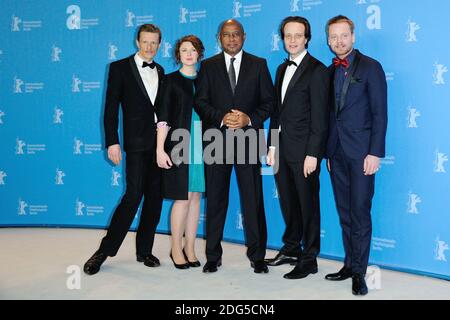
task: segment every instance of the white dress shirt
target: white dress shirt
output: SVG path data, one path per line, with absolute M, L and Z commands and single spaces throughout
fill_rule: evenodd
M 142 65 L 145 60 L 140 57 L 137 52 L 134 57 L 135 62 L 140 75 L 143 82 L 148 95 L 153 105 L 154 105 L 158 89 L 159 82 L 158 73 L 156 67 L 152 69 L 153 68 L 147 67 L 143 68 Z M 156 113 L 154 115 L 155 123 L 157 123 L 157 118 Z
M 281 99 L 282 104 L 289 84 L 292 78 L 298 67 L 307 53 L 307 50 L 304 50 L 299 56 L 292 60 L 293 61 L 297 64 L 297 66 L 293 65 L 292 64 L 288 66 L 285 72 L 282 84 Z

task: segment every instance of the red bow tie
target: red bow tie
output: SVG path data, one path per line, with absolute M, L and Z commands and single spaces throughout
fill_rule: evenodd
M 333 58 L 333 63 L 335 67 L 339 67 L 337 66 L 341 65 L 345 68 L 348 68 L 349 64 L 349 62 L 347 58 L 343 59 L 335 58 Z

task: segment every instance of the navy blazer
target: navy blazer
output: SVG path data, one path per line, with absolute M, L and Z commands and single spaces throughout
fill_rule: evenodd
M 368 154 L 376 156 L 381 158 L 385 156 L 385 139 L 387 127 L 387 86 L 385 74 L 381 65 L 378 61 L 362 54 L 356 49 L 355 59 L 349 69 L 349 74 L 346 78 L 344 83 L 340 103 L 336 102 L 334 89 L 330 90 L 332 96 L 330 100 L 331 108 L 329 126 L 329 132 L 326 155 L 330 159 L 334 154 L 339 140 L 344 151 L 347 156 L 353 159 L 360 159 L 365 158 Z M 329 68 L 331 76 L 331 83 L 333 89 L 334 87 L 334 76 L 335 68 L 332 64 Z

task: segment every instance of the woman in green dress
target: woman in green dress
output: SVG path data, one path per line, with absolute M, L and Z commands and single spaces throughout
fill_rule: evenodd
M 194 110 L 195 81 L 197 74 L 197 63 L 203 57 L 204 47 L 200 39 L 193 35 L 187 35 L 178 40 L 175 47 L 175 54 L 177 63 L 182 65 L 180 69 L 167 75 L 164 80 L 161 103 L 158 107 L 157 142 L 157 160 L 158 166 L 164 169 L 162 175 L 162 190 L 164 198 L 175 200 L 170 214 L 171 228 L 171 249 L 170 256 L 176 268 L 181 269 L 186 269 L 190 267 L 197 267 L 201 265 L 195 254 L 195 242 L 199 220 L 201 195 L 205 190 L 205 182 L 202 149 L 202 132 L 200 118 Z M 184 140 L 180 142 L 180 135 L 190 142 L 186 145 Z M 180 149 L 181 144 L 190 147 Z M 183 245 L 183 235 L 185 240 Z

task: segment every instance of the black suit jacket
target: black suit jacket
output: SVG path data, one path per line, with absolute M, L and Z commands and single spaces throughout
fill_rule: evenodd
M 153 150 L 155 146 L 156 136 L 156 127 L 154 121 L 155 106 L 152 103 L 147 93 L 143 82 L 136 65 L 133 53 L 130 57 L 110 63 L 104 115 L 105 145 L 108 147 L 114 144 L 119 144 L 118 126 L 119 104 L 122 108 L 123 122 L 123 136 L 124 138 L 123 147 L 125 151 L 140 151 Z M 158 92 L 156 98 L 155 105 L 158 105 L 162 82 L 164 75 L 164 69 L 158 64 L 156 64 L 159 79 Z
M 198 84 L 198 88 L 195 98 L 195 103 L 196 111 L 202 119 L 204 125 L 204 129 L 213 128 L 219 128 L 225 114 L 232 108 L 237 109 L 247 114 L 251 120 L 252 128 L 259 129 L 263 127 L 264 122 L 269 116 L 274 104 L 274 98 L 273 85 L 267 65 L 266 60 L 247 53 L 244 50 L 243 54 L 237 84 L 233 95 L 226 68 L 224 53 L 221 53 L 203 61 L 199 75 Z
M 281 102 L 282 85 L 285 72 L 288 65 L 286 61 L 277 68 L 275 85 L 277 104 L 271 117 L 270 130 L 277 130 L 281 124 L 280 153 L 284 156 L 287 161 L 303 161 L 306 155 L 313 156 L 319 159 L 322 158 L 325 151 L 326 144 L 329 113 L 329 74 L 325 65 L 307 53 L 295 72 L 288 86 L 283 102 Z M 268 145 L 272 145 L 270 140 Z
M 170 156 L 173 149 L 178 143 L 182 140 L 178 137 L 172 141 L 172 135 L 175 130 L 180 129 L 184 129 L 190 132 L 191 128 L 192 112 L 194 104 L 194 88 L 196 81 L 185 77 L 178 70 L 165 76 L 162 92 L 162 96 L 161 103 L 158 107 L 158 121 L 165 121 L 170 128 L 165 143 L 165 151 Z M 169 169 L 161 171 L 163 175 L 162 186 L 163 194 L 164 198 L 188 200 L 189 170 L 189 166 L 187 162 L 178 165 L 174 165 Z M 181 149 L 180 154 L 181 157 L 189 157 L 189 154 L 183 154 Z M 189 149 L 191 147 L 189 142 Z

